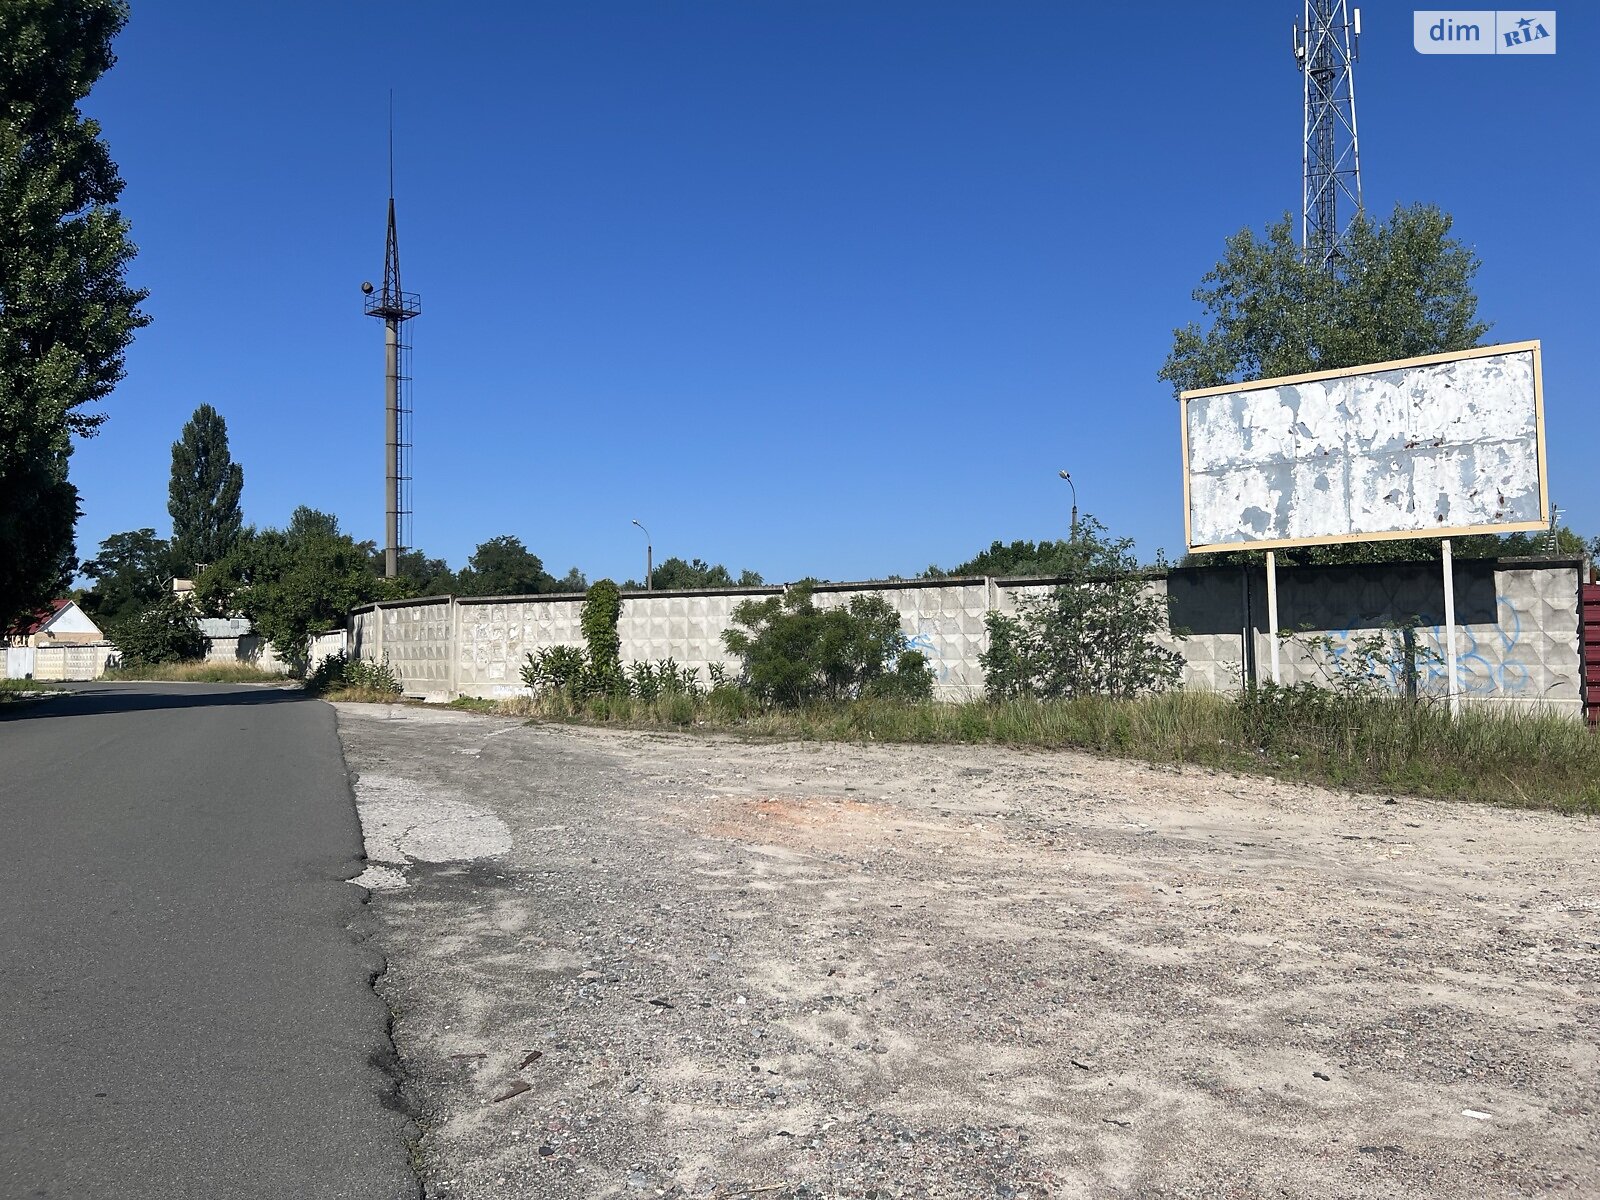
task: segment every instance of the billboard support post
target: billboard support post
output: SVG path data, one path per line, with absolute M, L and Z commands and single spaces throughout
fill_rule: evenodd
M 1451 540 L 1446 538 L 1441 540 L 1441 550 L 1444 596 L 1444 617 L 1446 630 L 1447 692 L 1450 713 L 1453 718 L 1459 715 L 1460 702 L 1457 679 L 1457 648 L 1453 575 L 1453 556 Z
M 1281 686 L 1278 604 L 1277 599 L 1277 577 L 1274 551 L 1268 550 L 1266 556 L 1268 624 L 1272 678 L 1275 686 Z

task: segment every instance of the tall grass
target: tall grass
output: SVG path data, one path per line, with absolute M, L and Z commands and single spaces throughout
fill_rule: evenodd
M 37 694 L 56 690 L 58 685 L 48 682 L 41 682 L 30 679 L 7 679 L 0 679 L 0 702 L 31 698 Z
M 666 696 L 650 701 L 608 695 L 576 700 L 557 694 L 501 702 L 500 711 L 516 715 L 644 728 L 722 730 L 753 737 L 892 743 L 984 743 L 1037 748 L 1074 748 L 1161 764 L 1188 764 L 1385 794 L 1417 795 L 1600 815 L 1600 739 L 1575 720 L 1547 711 L 1469 708 L 1453 720 L 1441 705 L 1300 689 L 1231 696 L 1179 691 L 1130 700 L 1088 697 L 1057 701 L 1018 699 L 995 703 L 907 703 L 876 699 L 762 711 L 744 693 L 724 688 L 705 696 Z
M 130 665 L 107 671 L 103 678 L 107 681 L 146 681 L 223 683 L 288 682 L 288 677 L 282 673 L 268 672 L 246 663 L 231 662 L 184 661 L 172 663 Z

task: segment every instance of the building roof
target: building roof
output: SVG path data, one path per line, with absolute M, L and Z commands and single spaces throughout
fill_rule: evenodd
M 13 636 L 30 636 L 44 630 L 64 611 L 75 602 L 67 598 L 51 600 L 47 606 L 38 610 L 33 614 L 19 620 L 12 631 Z

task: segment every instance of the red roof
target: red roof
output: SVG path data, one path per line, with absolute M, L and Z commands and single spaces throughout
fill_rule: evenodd
M 13 636 L 30 636 L 40 631 L 74 601 L 66 598 L 51 600 L 47 607 L 39 610 L 30 617 L 22 619 L 13 631 Z

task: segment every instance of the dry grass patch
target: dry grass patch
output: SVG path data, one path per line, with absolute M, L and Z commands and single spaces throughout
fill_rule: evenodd
M 1442 704 L 1378 696 L 1354 696 L 1313 689 L 1268 689 L 1239 695 L 1176 691 L 1128 700 L 1092 697 L 1050 701 L 1019 699 L 999 702 L 915 703 L 878 699 L 763 711 L 743 693 L 728 688 L 700 696 L 668 695 L 651 701 L 607 694 L 580 700 L 555 694 L 500 700 L 495 710 L 501 714 L 633 728 L 732 733 L 756 738 L 871 743 L 991 744 L 1044 749 L 1074 748 L 1159 764 L 1187 764 L 1389 795 L 1404 794 L 1582 814 L 1600 814 L 1600 737 L 1566 715 L 1547 710 L 1470 707 L 1453 719 Z
M 173 663 L 127 665 L 107 671 L 103 678 L 108 682 L 133 681 L 230 683 L 286 683 L 290 677 L 283 673 L 266 671 L 247 663 L 227 662 L 186 661 Z

